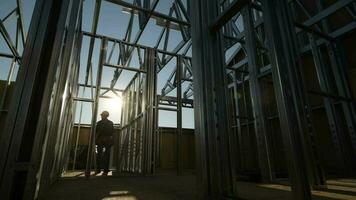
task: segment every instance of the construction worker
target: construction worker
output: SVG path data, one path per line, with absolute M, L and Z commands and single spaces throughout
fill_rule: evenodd
M 103 176 L 107 176 L 108 172 L 109 172 L 110 152 L 111 147 L 113 143 L 113 137 L 114 129 L 113 122 L 108 119 L 109 115 L 109 111 L 103 111 L 101 114 L 101 120 L 97 122 L 96 129 L 96 143 L 97 147 L 96 168 L 96 173 L 99 174 L 103 169 Z

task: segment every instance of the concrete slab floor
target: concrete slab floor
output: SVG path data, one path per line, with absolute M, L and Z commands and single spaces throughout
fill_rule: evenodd
M 88 178 L 83 177 L 81 173 L 77 174 L 71 174 L 77 177 L 71 177 L 67 175 L 54 185 L 48 193 L 45 199 L 50 200 L 143 200 L 165 200 L 170 199 L 175 200 L 190 199 L 194 199 L 195 185 L 195 181 L 194 176 L 188 175 L 179 176 L 163 174 L 152 176 L 143 177 L 131 176 L 111 176 L 103 177 L 99 176 Z
M 177 176 L 173 173 L 165 173 L 152 176 L 143 177 L 131 176 L 115 176 L 101 177 L 100 175 L 89 179 L 83 177 L 83 173 L 76 172 L 65 174 L 61 180 L 51 188 L 45 199 L 48 200 L 109 200 L 185 200 L 195 199 L 195 175 L 189 175 Z M 290 186 L 283 184 L 267 184 L 244 182 L 237 182 L 237 186 L 239 195 L 242 199 L 261 200 L 287 200 L 291 199 Z M 340 179 L 336 180 L 329 180 L 327 189 L 320 190 L 312 192 L 313 196 L 313 200 L 356 200 L 356 180 L 350 179 Z
M 239 182 L 237 184 L 239 196 L 245 199 L 262 200 L 292 200 L 291 188 L 287 185 L 283 184 L 265 184 L 257 183 Z M 356 184 L 355 180 L 351 179 L 340 179 L 338 180 L 333 180 L 327 181 L 327 188 L 318 190 L 312 190 L 312 199 L 315 200 L 356 200 Z

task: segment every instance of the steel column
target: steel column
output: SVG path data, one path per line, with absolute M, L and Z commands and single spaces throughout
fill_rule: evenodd
M 264 181 L 268 182 L 272 181 L 273 177 L 272 168 L 270 157 L 270 153 L 267 136 L 265 117 L 263 112 L 262 97 L 260 83 L 258 79 L 259 72 L 258 53 L 257 55 L 256 37 L 254 25 L 254 20 L 251 9 L 250 5 L 243 9 L 242 13 L 244 24 L 245 40 L 245 44 L 248 61 L 249 77 L 249 85 L 251 97 L 253 114 L 255 131 L 257 142 L 257 147 L 259 167 L 261 172 L 262 177 Z
M 324 96 L 323 98 L 326 114 L 328 118 L 329 124 L 331 130 L 332 138 L 337 155 L 341 158 L 343 162 L 342 164 L 346 174 L 351 174 L 355 167 L 355 162 L 354 158 L 350 152 L 349 146 L 346 141 L 345 134 L 342 128 L 342 125 L 337 113 L 335 106 L 335 100 L 330 97 Z M 309 35 L 310 44 L 315 66 L 318 77 L 318 79 L 322 92 L 331 93 L 332 91 L 332 79 L 330 79 L 330 75 L 328 71 L 324 61 L 325 57 L 323 57 L 320 48 L 316 44 L 315 38 L 311 35 Z
M 52 94 L 53 98 L 50 104 L 48 105 L 51 112 L 51 116 L 48 121 L 46 132 L 46 136 L 44 144 L 43 153 L 41 160 L 41 168 L 40 170 L 41 174 L 38 185 L 36 187 L 40 187 L 40 191 L 37 195 L 41 197 L 52 183 L 57 179 L 62 167 L 62 154 L 66 147 L 62 147 L 63 143 L 69 132 L 66 132 L 67 118 L 70 114 L 71 99 L 68 95 L 69 88 L 69 84 L 75 76 L 74 70 L 80 66 L 74 65 L 75 61 L 74 55 L 78 54 L 77 44 L 78 46 L 79 32 L 79 21 L 78 16 L 80 11 L 81 1 L 77 1 L 69 5 L 73 6 L 68 9 L 68 15 L 71 15 L 67 18 L 66 25 L 67 36 L 65 43 L 60 44 L 62 45 L 60 63 L 62 66 L 57 69 L 57 72 L 52 72 L 57 74 L 55 86 L 52 87 L 53 92 Z M 56 65 L 58 61 L 53 61 L 52 65 Z
M 90 177 L 91 170 L 93 157 L 95 152 L 94 152 L 96 133 L 96 127 L 98 111 L 99 97 L 100 96 L 101 82 L 104 64 L 106 60 L 107 49 L 108 43 L 107 39 L 103 38 L 101 41 L 101 46 L 100 51 L 99 62 L 96 80 L 96 84 L 94 101 L 93 106 L 93 112 L 91 124 L 91 130 L 89 138 L 89 142 L 87 156 L 86 166 L 85 175 L 86 177 Z
M 337 40 L 326 43 L 327 50 L 329 55 L 330 63 L 332 71 L 332 75 L 335 80 L 338 95 L 345 98 L 352 99 L 353 97 L 350 87 L 348 83 L 347 68 L 344 52 L 342 52 L 342 48 L 339 40 Z M 356 167 L 356 113 L 355 104 L 350 102 L 342 101 L 341 103 L 344 117 L 346 121 L 348 134 L 344 148 L 347 148 L 348 139 L 349 141 L 350 139 L 353 150 L 349 151 L 344 149 L 345 153 L 351 159 L 348 161 L 350 169 L 348 174 L 356 174 L 355 165 Z M 335 11 L 342 8 L 342 6 L 346 6 L 352 2 L 351 0 L 345 0 L 337 2 L 324 10 L 324 4 L 321 0 L 317 0 L 316 3 L 319 12 L 331 11 Z M 330 31 L 330 26 L 328 20 L 324 18 L 321 18 L 322 30 L 327 33 L 331 32 Z
M 294 38 L 295 30 L 291 19 L 287 2 L 283 0 L 262 0 L 262 8 L 264 17 L 266 34 L 269 39 L 269 50 L 272 66 L 272 72 L 276 94 L 277 104 L 283 139 L 287 154 L 287 161 L 292 188 L 293 198 L 297 200 L 307 200 L 311 198 L 309 179 L 309 173 L 306 164 L 308 162 L 304 154 L 305 148 L 304 142 L 305 136 L 308 131 L 307 124 L 307 119 L 305 119 L 305 112 L 303 96 L 303 90 L 300 86 L 301 79 L 296 56 L 296 46 Z
M 145 67 L 147 71 L 146 78 L 145 92 L 144 96 L 146 104 L 144 108 L 145 112 L 143 121 L 144 125 L 143 130 L 143 135 L 144 139 L 143 144 L 144 153 L 143 158 L 143 174 L 152 174 L 155 169 L 155 162 L 154 158 L 156 142 L 155 131 L 156 127 L 155 110 L 158 108 L 154 108 L 156 99 L 157 69 L 156 61 L 157 57 L 157 53 L 155 49 L 147 48 L 145 55 Z
M 194 14 L 191 14 L 191 20 L 193 53 L 193 60 L 194 94 L 196 149 L 197 185 L 198 199 L 219 199 L 236 197 L 235 176 L 235 139 L 230 129 L 228 117 L 227 90 L 225 64 L 223 52 L 224 47 L 222 39 L 223 39 L 221 31 L 211 32 L 210 27 L 218 16 L 219 2 L 215 0 L 195 0 L 190 2 L 190 7 Z
M 182 56 L 177 56 L 176 76 L 177 97 L 177 117 L 176 144 L 176 149 L 177 157 L 176 155 L 177 163 L 177 175 L 181 175 L 183 170 L 182 161 L 182 112 L 182 71 L 183 63 Z
M 348 83 L 348 79 L 346 69 L 346 64 L 345 59 L 340 46 L 339 41 L 334 44 L 329 43 L 327 46 L 329 55 L 330 56 L 331 66 L 335 80 L 336 80 L 336 85 L 339 95 L 349 99 L 353 99 L 353 96 L 351 92 L 350 87 Z M 348 152 L 352 155 L 353 159 L 352 167 L 356 166 L 355 160 L 356 158 L 356 111 L 355 104 L 351 102 L 343 101 L 341 103 L 345 118 L 347 124 L 347 128 L 349 135 L 349 139 L 351 142 L 353 148 L 353 152 Z M 353 170 L 353 173 L 356 174 L 356 170 Z
M 68 13 L 69 0 L 57 1 L 48 1 L 38 0 L 36 4 L 24 53 L 23 60 L 19 73 L 15 90 L 14 97 L 7 120 L 5 131 L 7 138 L 1 137 L 2 147 L 0 159 L 1 177 L 1 197 L 4 199 L 17 199 L 21 198 L 30 199 L 34 198 L 37 181 L 36 175 L 39 169 L 42 154 L 43 140 L 46 135 L 46 121 L 48 116 L 52 90 L 54 85 L 56 71 L 58 67 L 67 67 L 58 65 L 58 60 L 60 57 L 60 51 L 64 35 L 65 26 Z

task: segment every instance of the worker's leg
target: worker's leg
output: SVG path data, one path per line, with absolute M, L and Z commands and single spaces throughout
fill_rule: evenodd
M 96 173 L 100 173 L 103 167 L 103 151 L 104 145 L 98 144 L 97 147 L 96 165 Z
M 103 157 L 103 161 L 102 159 L 104 172 L 105 173 L 107 174 L 109 171 L 110 157 L 111 145 L 105 145 L 105 151 Z

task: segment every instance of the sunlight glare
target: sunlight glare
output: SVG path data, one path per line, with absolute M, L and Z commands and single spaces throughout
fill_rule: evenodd
M 100 113 L 105 110 L 109 112 L 110 113 L 109 118 L 111 120 L 116 124 L 116 123 L 120 123 L 121 114 L 122 106 L 123 102 L 121 97 L 119 96 L 114 95 L 109 98 L 101 99 L 101 102 L 99 106 L 99 113 Z M 98 120 L 100 119 L 100 115 L 98 115 Z
M 108 107 L 116 112 L 119 111 L 121 111 L 122 105 L 122 98 L 117 96 L 116 96 L 112 97 L 112 98 L 108 100 Z

